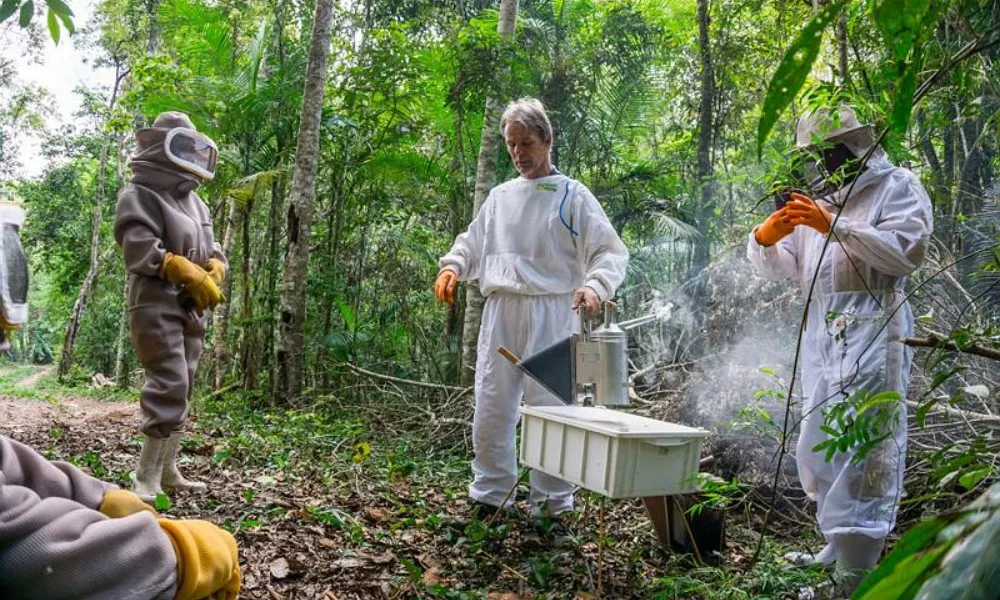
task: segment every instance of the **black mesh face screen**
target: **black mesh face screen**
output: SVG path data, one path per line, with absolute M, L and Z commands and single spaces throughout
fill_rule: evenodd
M 6 290 L 13 303 L 20 304 L 27 303 L 28 283 L 28 268 L 25 256 L 19 240 L 19 229 L 15 224 L 5 223 L 2 227 L 2 238 L 0 242 L 4 259 L 3 263 L 4 269 L 0 275 L 1 279 L 0 286 Z

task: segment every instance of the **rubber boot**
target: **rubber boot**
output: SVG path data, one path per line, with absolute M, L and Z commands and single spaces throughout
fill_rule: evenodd
M 138 466 L 133 476 L 133 492 L 143 501 L 151 504 L 155 502 L 156 496 L 163 491 L 161 484 L 165 456 L 168 440 L 153 437 L 146 435 L 140 454 Z
M 816 565 L 824 567 L 832 567 L 836 562 L 837 558 L 834 545 L 833 543 L 829 543 L 817 553 L 809 552 L 789 552 L 784 555 L 785 560 L 796 566 L 805 567 Z
M 192 481 L 185 478 L 180 472 L 177 465 L 177 457 L 179 452 L 182 435 L 180 432 L 175 432 L 166 441 L 167 443 L 164 464 L 161 481 L 163 488 L 194 492 L 203 492 L 207 490 L 207 485 L 202 482 Z
M 859 534 L 846 534 L 837 537 L 837 560 L 834 578 L 841 592 L 848 597 L 854 592 L 868 573 L 875 568 L 885 543 L 884 538 L 874 538 Z

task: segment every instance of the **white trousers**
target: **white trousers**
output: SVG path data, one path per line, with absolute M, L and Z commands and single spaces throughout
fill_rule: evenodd
M 468 491 L 472 499 L 499 507 L 517 480 L 517 461 L 515 433 L 519 418 L 518 409 L 522 394 L 527 405 L 562 405 L 561 400 L 525 375 L 496 352 L 501 345 L 520 357 L 525 358 L 554 343 L 567 337 L 577 330 L 577 318 L 571 308 L 572 294 L 536 296 L 491 294 L 487 299 L 484 307 L 478 344 L 475 386 L 476 405 L 473 420 L 473 442 L 475 457 L 472 463 L 474 478 Z M 531 493 L 529 498 L 533 514 L 539 515 L 546 506 L 552 516 L 573 509 L 573 484 L 534 470 L 530 474 Z M 513 494 L 506 503 L 513 504 Z

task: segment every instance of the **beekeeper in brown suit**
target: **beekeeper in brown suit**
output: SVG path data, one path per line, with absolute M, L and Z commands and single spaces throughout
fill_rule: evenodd
M 242 584 L 236 542 L 232 535 L 207 521 L 166 519 L 132 493 L 89 476 L 66 462 L 50 462 L 27 446 L 0 435 L 0 598 L 7 600 L 105 600 L 200 600 L 210 596 L 216 600 L 236 600 Z
M 214 237 L 210 213 L 194 189 L 214 176 L 218 149 L 212 140 L 197 131 L 188 117 L 176 111 L 159 114 L 151 127 L 136 132 L 138 151 L 131 163 L 133 177 L 119 195 L 114 230 L 116 241 L 121 245 L 130 279 L 128 300 L 132 341 L 147 376 L 140 397 L 145 437 L 132 489 L 143 499 L 151 502 L 160 491 L 174 489 L 205 491 L 206 484 L 185 479 L 177 468 L 177 456 L 203 343 L 208 312 L 223 299 L 220 287 L 227 273 L 227 261 Z

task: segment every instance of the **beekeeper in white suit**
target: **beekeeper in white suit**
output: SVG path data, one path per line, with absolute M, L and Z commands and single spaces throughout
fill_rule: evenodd
M 480 293 L 486 298 L 478 343 L 475 385 L 476 406 L 473 420 L 474 478 L 469 490 L 475 509 L 498 509 L 517 480 L 515 432 L 521 396 L 528 405 L 558 405 L 559 399 L 532 380 L 525 378 L 496 352 L 501 345 L 524 357 L 567 337 L 577 329 L 576 308 L 582 304 L 590 316 L 596 314 L 601 302 L 611 298 L 624 277 L 629 254 L 594 195 L 582 184 L 558 172 L 551 163 L 552 127 L 540 101 L 524 98 L 508 105 L 499 124 L 509 153 L 520 177 L 493 188 L 466 232 L 457 237 L 450 251 L 440 259 L 440 272 L 434 285 L 437 299 L 451 304 L 457 281 L 479 280 Z M 535 518 L 542 516 L 544 506 L 553 517 L 573 508 L 573 485 L 537 471 L 532 471 L 530 501 Z
M 796 278 L 806 294 L 815 272 L 819 271 L 810 303 L 802 348 L 803 417 L 796 453 L 797 468 L 805 491 L 817 504 L 817 520 L 828 545 L 814 557 L 816 561 L 836 567 L 838 581 L 848 592 L 856 587 L 865 572 L 875 566 L 895 521 L 905 467 L 906 425 L 905 399 L 913 351 L 900 341 L 913 332 L 913 314 L 903 292 L 907 277 L 921 264 L 932 229 L 932 208 L 927 194 L 915 174 L 891 164 L 881 148 L 876 149 L 865 166 L 860 160 L 875 144 L 872 126 L 861 125 L 852 109 L 844 108 L 834 111 L 818 110 L 798 120 L 795 145 L 815 158 L 810 171 L 821 176 L 807 187 L 813 194 L 792 194 L 789 202 L 752 231 L 747 256 L 762 276 L 770 280 Z M 899 417 L 891 422 L 892 436 L 855 464 L 851 462 L 856 448 L 837 454 L 828 462 L 814 447 L 829 437 L 821 430 L 825 414 L 838 403 L 885 391 L 898 391 L 902 399 L 892 408 Z M 829 247 L 821 257 L 823 244 L 838 213 Z

